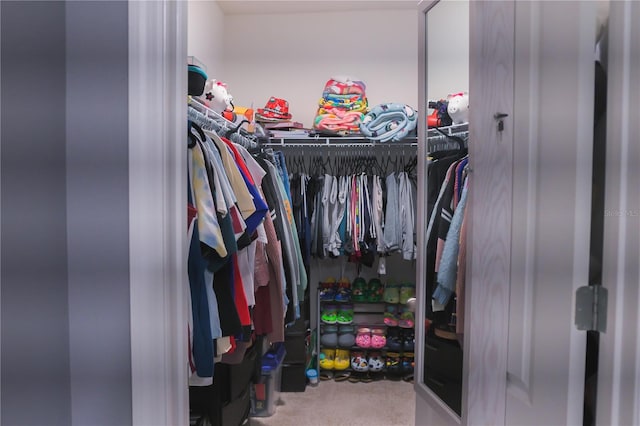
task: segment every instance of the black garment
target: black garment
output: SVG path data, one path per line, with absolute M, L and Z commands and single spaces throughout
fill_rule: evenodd
M 242 325 L 236 308 L 232 289 L 234 284 L 233 279 L 233 262 L 227 260 L 214 274 L 213 283 L 205 283 L 208 285 L 212 285 L 216 296 L 221 328 L 223 336 L 235 336 L 242 333 Z
M 442 186 L 446 178 L 447 171 L 452 164 L 460 160 L 466 153 L 455 150 L 455 155 L 444 157 L 428 165 L 428 219 L 435 215 L 430 235 L 427 242 L 426 257 L 426 296 L 427 300 L 426 307 L 426 316 L 437 323 L 441 321 L 445 322 L 449 320 L 445 313 L 433 313 L 431 305 L 431 301 L 433 292 L 437 286 L 437 275 L 435 272 L 435 267 L 438 237 L 441 229 L 445 231 L 441 224 L 442 220 L 442 207 L 447 204 L 443 196 L 440 203 L 435 204 L 440 192 Z M 449 207 L 451 202 L 451 198 L 455 181 L 453 177 L 449 182 L 451 186 L 450 190 L 451 194 L 447 197 Z

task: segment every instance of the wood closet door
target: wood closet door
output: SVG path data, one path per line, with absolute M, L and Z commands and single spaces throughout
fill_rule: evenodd
M 465 424 L 502 425 L 582 425 L 586 338 L 585 332 L 575 329 L 573 300 L 576 289 L 588 283 L 593 121 L 593 52 L 595 40 L 595 4 L 591 2 L 481 2 L 471 3 L 471 142 L 470 152 L 472 173 L 470 250 L 471 256 L 468 307 L 468 345 L 465 366 L 467 384 Z M 503 131 L 499 131 L 493 115 L 507 112 Z

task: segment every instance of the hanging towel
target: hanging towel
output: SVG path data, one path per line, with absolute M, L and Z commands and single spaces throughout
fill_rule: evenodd
M 384 142 L 392 140 L 398 141 L 406 137 L 410 132 L 416 128 L 417 120 L 417 114 L 410 106 L 402 104 L 392 103 L 376 105 L 370 112 L 366 114 L 360 125 L 360 132 L 370 139 L 377 140 Z

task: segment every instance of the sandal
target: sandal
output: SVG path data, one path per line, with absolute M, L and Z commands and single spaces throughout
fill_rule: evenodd
M 346 304 L 339 307 L 338 310 L 336 320 L 337 324 L 347 325 L 353 323 L 353 306 L 350 304 Z
M 380 349 L 386 346 L 386 339 L 385 332 L 384 328 L 374 328 L 371 332 L 371 347 L 376 349 Z
M 385 325 L 392 327 L 394 327 L 398 326 L 398 319 L 396 315 L 397 309 L 397 305 L 393 304 L 387 304 L 385 309 L 383 321 Z
M 399 288 L 398 284 L 387 283 L 384 292 L 383 297 L 384 301 L 391 304 L 395 304 L 399 303 L 400 296 L 399 295 Z
M 403 347 L 403 342 L 401 334 L 401 329 L 397 327 L 392 327 L 387 329 L 387 339 L 386 344 L 389 349 L 393 351 L 401 351 Z
M 415 285 L 411 283 L 405 283 L 401 285 L 399 293 L 399 302 L 402 304 L 407 304 L 407 303 L 409 299 L 414 297 L 415 295 Z
M 335 301 L 340 303 L 351 302 L 351 292 L 350 283 L 347 279 L 343 278 L 338 284 L 338 289 L 335 295 Z
M 383 295 L 384 291 L 384 287 L 380 279 L 376 278 L 372 278 L 368 284 L 368 290 L 367 301 L 372 303 L 381 302 Z
M 415 338 L 414 331 L 411 329 L 404 329 L 402 332 L 402 346 L 404 351 L 414 351 L 415 347 Z
M 354 326 L 350 325 L 341 325 L 338 330 L 338 346 L 345 348 L 351 348 L 355 343 L 355 330 Z
M 366 302 L 367 298 L 368 289 L 367 288 L 367 283 L 365 279 L 361 277 L 357 277 L 352 284 L 352 300 L 355 302 Z
M 322 322 L 326 323 L 327 324 L 335 324 L 337 320 L 337 309 L 335 305 L 325 305 L 321 317 Z
M 335 372 L 333 377 L 335 382 L 340 382 L 344 381 L 349 380 L 351 376 L 351 372 L 343 370 L 344 371 L 341 371 Z
M 334 362 L 334 370 L 339 370 L 339 371 L 348 369 L 350 365 L 350 351 L 343 349 L 337 349 Z
M 360 380 L 362 373 L 356 372 L 352 372 L 349 377 L 348 380 L 349 382 L 354 383 L 358 383 Z
M 335 325 L 326 325 L 322 327 L 322 333 L 320 341 L 323 346 L 330 347 L 336 347 L 338 342 L 338 333 L 337 335 L 338 327 Z
M 366 373 L 361 373 L 362 375 L 360 378 L 360 382 L 365 383 L 371 383 L 373 380 L 373 378 L 371 378 L 370 374 Z
M 364 351 L 351 351 L 351 367 L 353 371 L 360 372 L 366 372 L 369 370 L 368 361 L 366 355 Z
M 358 327 L 358 332 L 356 338 L 355 337 L 355 342 L 358 347 L 365 348 L 370 348 L 371 346 L 371 330 L 368 328 L 364 327 L 360 327 L 359 329 Z
M 319 374 L 320 380 L 329 380 L 333 379 L 334 375 L 332 371 L 324 370 L 320 370 L 320 376 Z
M 386 371 L 391 374 L 394 375 L 400 374 L 402 371 L 401 366 L 401 362 L 399 353 L 392 352 L 388 352 L 386 362 Z
M 325 348 L 320 350 L 319 359 L 319 365 L 321 369 L 328 370 L 333 370 L 335 365 L 335 349 Z
M 380 372 L 384 370 L 385 364 L 385 358 L 381 352 L 370 352 L 368 360 L 369 368 L 369 372 Z
M 320 283 L 320 287 L 319 300 L 324 302 L 325 301 L 334 301 L 336 292 L 335 287 L 335 280 L 332 278 L 330 278 L 325 281 Z
M 401 371 L 403 374 L 408 375 L 413 374 L 414 370 L 414 353 L 410 352 L 405 352 L 402 358 L 401 363 Z
M 414 326 L 414 316 L 413 312 L 409 311 L 408 309 L 404 308 L 404 312 L 400 315 L 399 324 L 398 322 L 399 327 L 404 328 L 413 328 Z

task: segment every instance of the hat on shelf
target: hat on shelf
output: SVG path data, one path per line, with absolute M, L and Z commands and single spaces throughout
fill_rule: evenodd
M 289 104 L 286 100 L 274 97 L 271 97 L 267 103 L 266 102 L 265 108 L 257 108 L 256 119 L 263 121 L 276 120 L 289 120 L 293 117 L 289 112 Z
M 199 96 L 203 94 L 206 82 L 208 77 L 205 71 L 200 67 L 196 65 L 188 65 L 188 94 L 194 96 Z

